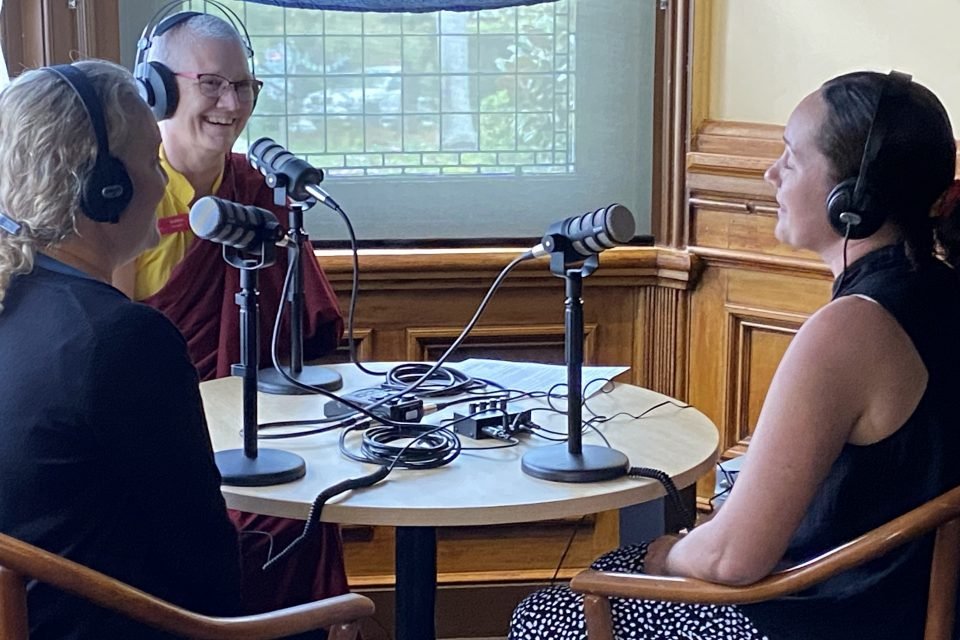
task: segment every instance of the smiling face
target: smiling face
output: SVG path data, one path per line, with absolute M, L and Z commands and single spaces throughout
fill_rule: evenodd
M 169 156 L 189 156 L 185 162 L 190 165 L 202 164 L 205 158 L 215 158 L 219 162 L 232 148 L 252 113 L 253 104 L 240 101 L 232 86 L 218 98 L 204 96 L 196 79 L 176 76 L 180 98 L 174 115 L 161 123 L 165 148 Z M 215 38 L 199 38 L 184 30 L 175 35 L 180 46 L 175 57 L 168 65 L 176 73 L 199 74 L 215 74 L 234 82 L 252 78 L 243 46 L 238 40 Z
M 778 217 L 775 233 L 777 239 L 796 248 L 808 249 L 821 253 L 827 246 L 836 242 L 838 237 L 829 224 L 826 209 L 826 201 L 830 192 L 836 184 L 829 161 L 817 146 L 817 136 L 826 115 L 827 107 L 818 91 L 803 99 L 791 115 L 785 128 L 784 137 L 785 147 L 781 156 L 764 174 L 765 180 L 777 188 Z

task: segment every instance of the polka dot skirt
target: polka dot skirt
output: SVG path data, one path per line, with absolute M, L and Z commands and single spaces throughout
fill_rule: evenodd
M 611 604 L 615 640 L 768 640 L 736 606 L 696 605 L 645 600 L 621 599 L 613 598 Z M 535 592 L 522 601 L 515 610 L 510 627 L 509 640 L 586 640 L 587 634 L 583 606 L 583 596 L 564 586 L 554 586 Z M 647 543 L 619 548 L 593 562 L 592 568 L 603 571 L 630 573 L 642 573 Z

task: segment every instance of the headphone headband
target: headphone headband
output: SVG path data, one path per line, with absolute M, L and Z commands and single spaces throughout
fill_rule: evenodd
M 102 104 L 89 77 L 81 70 L 70 64 L 62 64 L 42 68 L 41 70 L 53 73 L 66 82 L 79 99 L 87 115 L 93 129 L 97 146 L 94 164 L 83 185 L 80 202 L 82 211 L 90 218 L 98 222 L 117 223 L 120 215 L 130 202 L 133 195 L 133 186 L 130 177 L 121 161 L 110 153 L 105 115 Z
M 97 145 L 97 161 L 99 164 L 101 155 L 106 156 L 110 155 L 105 119 L 99 99 L 96 95 L 92 85 L 84 73 L 70 64 L 61 64 L 47 67 L 43 69 L 57 75 L 67 83 L 78 97 L 87 115 L 93 129 Z
M 179 24 L 193 17 L 206 14 L 196 11 L 173 11 L 183 5 L 182 0 L 172 0 L 156 11 L 145 26 L 137 45 L 137 55 L 135 61 L 135 69 L 146 62 L 146 52 L 152 45 L 154 39 L 162 35 Z M 213 5 L 219 9 L 238 33 L 242 35 L 244 47 L 248 58 L 252 60 L 254 53 L 251 40 L 245 25 L 234 10 L 215 0 L 205 0 L 207 4 Z
M 880 152 L 886 137 L 888 127 L 891 117 L 891 107 L 907 94 L 910 85 L 912 81 L 912 76 L 892 69 L 886 77 L 876 104 L 865 143 L 853 196 L 853 205 L 857 210 L 865 209 L 864 192 L 869 182 L 866 177 Z

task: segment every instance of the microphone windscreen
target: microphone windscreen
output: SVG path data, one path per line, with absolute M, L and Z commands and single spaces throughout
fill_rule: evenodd
M 214 237 L 223 225 L 222 216 L 217 202 L 213 197 L 208 196 L 198 199 L 192 206 L 189 213 L 189 222 L 191 229 L 198 237 L 206 239 Z

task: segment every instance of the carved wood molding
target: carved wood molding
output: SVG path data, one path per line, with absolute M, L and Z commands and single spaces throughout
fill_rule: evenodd
M 469 343 L 487 346 L 507 346 L 514 347 L 550 345 L 558 346 L 562 350 L 565 332 L 562 325 L 500 325 L 475 327 L 470 333 Z M 439 347 L 445 350 L 461 332 L 458 328 L 442 327 L 419 327 L 406 329 L 407 359 L 415 361 L 431 360 L 436 356 L 430 350 Z M 584 323 L 584 360 L 586 364 L 593 361 L 596 348 L 597 323 Z
M 424 287 L 427 281 L 432 288 L 488 288 L 500 271 L 521 252 L 515 249 L 425 249 L 361 250 L 359 254 L 361 289 L 407 289 Z M 687 251 L 662 247 L 619 247 L 602 253 L 599 269 L 590 276 L 590 286 L 661 286 L 679 289 L 688 289 L 694 287 L 699 270 L 696 256 Z M 352 275 L 352 259 L 349 251 L 317 250 L 316 256 L 337 292 L 349 292 Z M 503 282 L 503 287 L 530 286 L 532 280 L 556 281 L 544 259 L 521 262 Z

